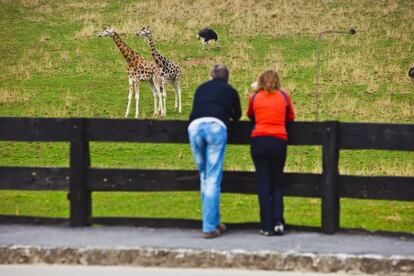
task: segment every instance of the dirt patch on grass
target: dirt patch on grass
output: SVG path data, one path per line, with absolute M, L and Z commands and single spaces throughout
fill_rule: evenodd
M 31 97 L 30 93 L 26 91 L 12 90 L 10 90 L 6 88 L 0 88 L 0 105 L 7 104 L 11 104 L 20 103 L 28 101 Z
M 182 66 L 187 68 L 203 66 L 211 66 L 214 62 L 214 60 L 212 58 L 208 57 L 203 57 L 199 58 L 195 58 L 182 61 L 181 64 Z

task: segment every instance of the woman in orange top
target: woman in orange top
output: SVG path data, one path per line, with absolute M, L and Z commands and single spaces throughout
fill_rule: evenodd
M 260 208 L 260 216 L 261 234 L 266 236 L 283 234 L 284 230 L 283 203 L 283 189 L 282 176 L 286 158 L 287 144 L 287 138 L 286 123 L 294 120 L 294 112 L 290 98 L 285 92 L 280 89 L 280 83 L 278 74 L 275 71 L 267 70 L 259 76 L 254 94 L 249 97 L 248 108 L 247 115 L 255 124 L 251 134 L 251 154 L 256 170 L 258 185 L 258 192 Z

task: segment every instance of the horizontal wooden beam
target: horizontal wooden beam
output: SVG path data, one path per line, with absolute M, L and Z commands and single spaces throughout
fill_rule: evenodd
M 92 141 L 123 142 L 166 143 L 188 143 L 187 131 L 188 121 L 176 120 L 151 120 L 86 118 L 83 119 L 85 130 L 85 139 Z M 7 117 L 0 117 L 0 140 L 7 141 L 69 141 L 71 128 L 70 122 L 71 118 L 41 118 Z M 311 145 L 321 144 L 321 129 L 324 123 L 316 122 L 295 122 L 288 128 L 291 133 L 290 144 Z M 229 144 L 245 144 L 249 143 L 252 124 L 246 121 L 242 121 L 237 123 L 229 122 Z M 304 132 L 308 134 L 303 135 Z
M 149 170 L 121 169 L 101 169 L 93 168 L 88 170 L 86 180 L 88 188 L 92 191 L 199 191 L 199 176 L 197 171 L 193 170 Z M 320 197 L 319 187 L 320 175 L 312 174 L 285 173 L 285 194 L 289 195 L 309 197 Z M 257 194 L 256 181 L 256 176 L 254 172 L 238 171 L 224 171 L 223 178 L 223 182 L 221 191 L 225 193 Z
M 55 118 L 35 118 L 13 117 L 0 117 L 0 140 L 9 141 L 38 141 L 42 142 L 51 141 L 69 141 L 70 131 L 69 119 Z
M 289 145 L 322 145 L 323 139 L 324 130 L 326 126 L 325 122 L 293 122 L 287 125 L 289 141 Z
M 188 121 L 176 120 L 151 120 L 84 118 L 85 139 L 92 141 L 125 142 L 161 143 L 188 143 L 187 131 Z M 392 124 L 370 123 L 340 123 L 340 129 L 339 148 L 344 149 L 373 149 L 396 150 L 414 150 L 414 124 Z M 13 117 L 0 117 L 0 141 L 70 141 L 70 118 L 35 118 Z M 289 145 L 321 145 L 326 122 L 293 122 L 289 127 Z M 250 140 L 251 123 L 247 121 L 242 121 L 235 123 L 230 123 L 228 130 L 229 134 L 229 144 L 248 144 Z
M 87 170 L 86 182 L 89 190 L 96 191 L 199 191 L 199 179 L 198 172 L 194 170 L 151 170 L 129 169 L 104 169 L 92 168 Z M 20 167 L 0 167 L 0 189 L 15 190 L 36 190 L 67 191 L 69 186 L 69 168 Z M 290 195 L 308 197 L 320 197 L 319 187 L 320 175 L 312 174 L 286 173 L 285 178 L 286 186 L 285 191 L 286 195 Z M 225 171 L 223 179 L 222 192 L 227 193 L 238 193 L 253 194 L 257 193 L 256 186 L 255 172 L 235 171 Z
M 89 141 L 114 141 L 133 142 L 156 143 L 188 143 L 187 129 L 188 125 L 188 121 L 170 120 L 169 121 L 121 119 L 123 120 L 105 119 L 88 119 L 86 125 L 86 136 Z M 320 145 L 322 142 L 322 135 L 323 123 L 315 122 L 294 122 L 289 128 L 290 138 L 289 143 L 293 145 Z M 248 144 L 250 141 L 250 134 L 252 127 L 252 123 L 245 121 L 235 123 L 230 122 L 228 129 L 228 144 Z
M 65 224 L 69 224 L 69 219 L 67 218 L 58 218 L 48 217 L 28 216 L 24 216 L 18 215 L 20 216 L 12 215 L 0 215 L 0 224 L 33 224 L 48 225 Z
M 129 169 L 104 169 L 92 168 L 87 170 L 87 187 L 91 191 L 199 191 L 199 183 L 198 172 L 194 170 L 151 170 Z M 339 176 L 339 196 L 347 198 L 374 199 L 410 201 L 414 201 L 414 177 L 376 176 Z M 67 191 L 69 186 L 69 168 L 15 167 L 0 167 L 0 190 L 30 190 Z M 304 173 L 284 173 L 285 195 L 289 196 L 312 197 L 320 197 L 320 184 L 321 175 Z M 222 193 L 232 193 L 257 194 L 255 172 L 237 171 L 225 171 L 223 176 Z
M 340 136 L 339 140 L 341 149 L 371 149 L 394 150 L 414 151 L 414 124 L 396 124 L 364 123 L 340 123 Z
M 339 196 L 348 198 L 371 199 L 393 200 L 406 201 L 414 201 L 414 177 L 376 176 L 340 176 L 339 179 L 340 184 L 339 191 Z
M 69 190 L 69 168 L 53 168 L 31 167 L 0 167 L 0 189 L 17 190 Z
M 163 143 L 188 143 L 187 132 L 186 130 L 188 123 L 187 121 L 165 120 L 152 120 L 116 119 L 87 119 L 85 126 L 85 135 L 87 140 L 94 141 L 123 142 Z

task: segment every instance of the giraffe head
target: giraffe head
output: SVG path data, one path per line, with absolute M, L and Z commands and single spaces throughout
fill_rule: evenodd
M 103 31 L 97 34 L 98 37 L 110 37 L 114 36 L 115 32 L 115 30 L 111 27 L 106 28 L 104 31 Z
M 151 36 L 151 32 L 149 28 L 149 26 L 146 26 L 144 27 L 139 31 L 135 34 L 138 36 L 143 37 L 149 37 Z

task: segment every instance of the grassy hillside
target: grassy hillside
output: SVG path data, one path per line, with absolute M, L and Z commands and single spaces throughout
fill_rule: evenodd
M 136 31 L 148 24 L 152 30 L 155 44 L 161 53 L 177 62 L 182 70 L 183 113 L 173 113 L 174 97 L 172 84 L 168 86 L 168 114 L 165 119 L 187 119 L 191 107 L 193 92 L 200 83 L 207 80 L 209 68 L 216 63 L 226 63 L 230 69 L 230 82 L 238 90 L 245 108 L 250 83 L 265 69 L 272 68 L 280 73 L 283 87 L 291 94 L 298 120 L 311 121 L 316 119 L 316 50 L 318 46 L 318 33 L 323 31 L 357 29 L 356 35 L 325 34 L 320 42 L 321 56 L 319 119 L 360 122 L 414 123 L 414 85 L 407 76 L 408 69 L 414 65 L 414 30 L 411 23 L 414 18 L 414 1 L 327 1 L 223 1 L 219 3 L 213 0 L 195 1 L 180 0 L 150 1 L 82 1 L 0 0 L 0 27 L 2 31 L 2 42 L 0 46 L 0 116 L 80 117 L 122 118 L 126 109 L 128 87 L 125 61 L 110 38 L 100 38 L 95 35 L 107 26 L 113 26 L 130 47 L 148 60 L 152 60 L 146 40 L 135 36 Z M 99 167 L 168 168 L 194 169 L 188 145 L 156 145 L 92 143 L 92 166 Z M 96 215 L 137 215 L 199 217 L 197 193 L 144 194 L 95 194 Z M 362 227 L 370 229 L 398 230 L 414 232 L 414 204 L 383 201 L 344 200 L 341 225 L 348 227 Z M 381 175 L 414 175 L 414 153 L 404 152 L 370 151 L 341 151 L 340 170 L 343 174 Z M 0 166 L 68 166 L 68 145 L 64 143 L 18 143 L 0 142 Z M 56 216 L 67 216 L 67 203 L 62 193 L 36 193 L 1 191 L 0 196 L 0 213 L 38 214 Z M 254 196 L 224 195 L 223 200 L 224 219 L 228 221 L 242 221 L 257 220 L 257 202 Z M 320 202 L 316 199 L 287 198 L 287 221 L 298 224 L 318 225 Z M 320 149 L 316 147 L 290 147 L 287 170 L 301 172 L 320 172 Z M 229 170 L 253 170 L 247 146 L 229 146 L 225 167 Z M 209 25 L 218 32 L 220 48 L 209 51 L 203 50 L 196 38 L 197 30 Z M 152 96 L 148 85 L 144 83 L 141 87 L 141 102 L 142 118 L 152 118 Z M 170 213 L 163 213 L 152 207 L 167 203 Z

